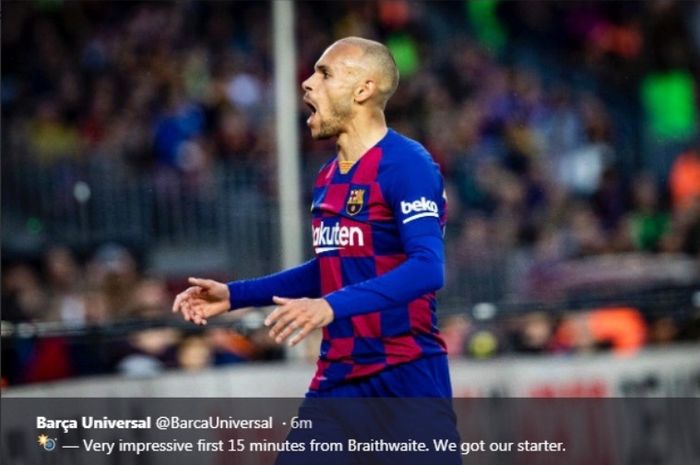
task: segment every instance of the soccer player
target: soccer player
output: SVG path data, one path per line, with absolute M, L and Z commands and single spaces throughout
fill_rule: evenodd
M 445 347 L 436 325 L 436 291 L 443 286 L 445 205 L 443 182 L 439 169 L 423 146 L 387 127 L 384 114 L 385 105 L 397 88 L 399 75 L 395 61 L 384 44 L 350 36 L 333 43 L 320 57 L 311 76 L 303 82 L 304 100 L 312 112 L 306 122 L 314 139 L 336 138 L 337 155 L 321 168 L 314 186 L 312 207 L 312 238 L 316 257 L 300 266 L 261 278 L 225 283 L 190 277 L 190 287 L 176 297 L 172 309 L 196 324 L 205 324 L 208 318 L 236 308 L 276 304 L 276 309 L 264 320 L 277 343 L 297 344 L 316 328 L 324 329 L 319 361 L 306 397 L 452 397 Z
M 315 329 L 322 328 L 323 336 L 316 372 L 298 416 L 313 419 L 314 430 L 292 429 L 287 440 L 293 443 L 360 441 L 366 446 L 358 453 L 348 450 L 324 453 L 280 453 L 276 465 L 351 464 L 460 464 L 459 452 L 422 451 L 433 439 L 460 442 L 450 401 L 451 389 L 445 347 L 436 325 L 436 291 L 443 286 L 445 205 L 443 181 L 437 166 L 422 145 L 386 127 L 384 107 L 398 86 L 399 72 L 389 50 L 380 43 L 352 36 L 333 43 L 320 57 L 311 76 L 303 82 L 304 100 L 311 110 L 307 123 L 314 139 L 336 138 L 337 155 L 321 168 L 314 186 L 312 208 L 312 238 L 316 258 L 294 268 L 262 278 L 225 283 L 190 277 L 191 287 L 177 296 L 172 308 L 196 324 L 206 324 L 207 319 L 232 309 L 251 306 L 278 305 L 265 321 L 274 340 L 295 345 Z M 381 403 L 356 399 L 332 402 L 333 397 L 375 398 L 380 397 L 431 398 L 410 400 L 390 399 Z M 410 449 L 408 441 L 417 448 L 398 455 L 386 448 L 402 444 Z

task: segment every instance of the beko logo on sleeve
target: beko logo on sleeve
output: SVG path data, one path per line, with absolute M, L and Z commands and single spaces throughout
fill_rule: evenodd
M 412 215 L 402 220 L 404 224 L 417 219 L 425 217 L 439 217 L 438 205 L 435 201 L 429 200 L 424 196 L 419 199 L 411 202 L 401 201 L 400 205 L 402 215 Z

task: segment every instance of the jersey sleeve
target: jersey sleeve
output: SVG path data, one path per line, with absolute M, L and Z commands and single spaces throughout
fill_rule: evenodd
M 341 289 L 325 296 L 334 311 L 335 318 L 344 318 L 389 308 L 409 302 L 429 292 L 435 291 L 444 285 L 444 254 L 443 229 L 445 214 L 445 200 L 443 194 L 443 183 L 438 167 L 427 154 L 408 159 L 405 163 L 388 167 L 382 178 L 382 190 L 385 200 L 391 209 L 401 236 L 401 242 L 407 259 L 392 270 L 380 276 Z
M 320 274 L 318 262 L 315 258 L 298 266 L 270 275 L 253 279 L 233 281 L 228 283 L 230 298 L 231 310 L 244 307 L 272 305 L 272 296 L 295 298 L 307 297 L 312 298 L 320 297 Z
M 392 211 L 402 239 L 426 234 L 433 235 L 438 232 L 441 237 L 445 221 L 445 214 L 446 202 L 442 177 L 438 166 L 421 146 L 418 154 L 413 154 L 403 163 L 395 163 L 388 167 L 382 179 L 382 192 L 385 199 Z

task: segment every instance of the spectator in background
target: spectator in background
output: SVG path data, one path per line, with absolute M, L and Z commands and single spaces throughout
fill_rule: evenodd
M 671 225 L 669 232 L 662 240 L 662 249 L 667 252 L 682 253 L 699 258 L 700 260 L 700 198 L 694 197 L 687 207 L 674 214 L 674 220 Z
M 673 210 L 673 220 L 669 230 L 669 234 L 663 238 L 663 249 L 667 251 L 682 252 L 700 258 L 700 142 L 696 142 L 694 146 L 677 157 L 672 166 L 670 177 L 670 187 Z
M 668 231 L 670 224 L 670 215 L 661 209 L 660 200 L 661 196 L 655 180 L 652 176 L 641 176 L 634 180 L 632 186 L 634 207 L 629 216 L 628 223 L 629 233 L 633 243 L 634 249 L 649 252 L 657 251 L 661 240 Z
M 115 320 L 125 317 L 128 313 L 129 303 L 139 278 L 136 261 L 132 255 L 125 247 L 112 243 L 101 245 L 87 265 L 86 273 L 91 284 L 104 294 L 110 319 Z
M 45 99 L 38 104 L 35 114 L 29 124 L 28 137 L 32 153 L 43 166 L 53 165 L 63 160 L 78 158 L 79 153 L 79 142 L 77 130 L 65 118 L 61 113 L 62 109 L 59 103 L 50 99 Z
M 514 327 L 510 337 L 511 350 L 521 353 L 536 354 L 541 354 L 549 352 L 553 349 L 552 344 L 552 339 L 554 332 L 554 324 L 553 317 L 545 312 L 532 312 L 514 320 Z
M 11 322 L 37 321 L 46 318 L 46 310 L 49 300 L 44 288 L 36 271 L 28 263 L 15 263 L 3 268 L 2 279 L 2 319 Z
M 47 319 L 66 322 L 71 324 L 82 325 L 86 323 L 87 317 L 87 309 L 86 304 L 83 300 L 80 291 L 83 281 L 77 262 L 71 250 L 64 246 L 54 246 L 49 249 L 44 257 L 44 266 L 49 296 L 51 302 L 48 309 Z
M 465 352 L 468 335 L 471 329 L 471 325 L 465 315 L 458 314 L 444 317 L 441 321 L 440 330 L 446 345 L 447 354 L 451 358 L 459 358 L 465 356 Z
M 178 367 L 177 352 L 181 334 L 173 328 L 156 328 L 138 331 L 129 335 L 128 339 L 117 355 L 116 366 L 117 372 L 129 376 L 137 377 L 154 376 L 169 368 Z
M 177 363 L 179 367 L 189 371 L 198 371 L 210 366 L 213 361 L 214 355 L 210 346 L 205 339 L 200 336 L 189 336 L 181 341 L 177 348 Z
M 672 166 L 670 176 L 670 187 L 674 211 L 679 212 L 691 207 L 700 197 L 700 138 L 694 147 L 682 153 L 677 157 Z
M 575 313 L 565 316 L 554 337 L 556 346 L 582 352 L 589 352 L 607 348 L 611 348 L 617 355 L 628 356 L 641 349 L 647 339 L 647 326 L 639 310 L 632 308 L 621 307 L 619 308 L 607 308 Z
M 167 107 L 157 121 L 154 133 L 154 140 L 157 163 L 163 167 L 176 169 L 185 172 L 191 171 L 193 165 L 199 163 L 192 159 L 195 152 L 188 150 L 188 144 L 193 142 L 202 132 L 204 127 L 204 114 L 199 106 L 187 100 L 181 89 L 174 85 L 169 91 Z
M 205 338 L 212 351 L 212 355 L 211 359 L 213 365 L 225 365 L 237 363 L 250 360 L 257 356 L 257 348 L 249 339 L 234 331 L 223 328 L 212 328 L 206 333 Z
M 154 276 L 146 276 L 139 279 L 134 285 L 127 300 L 123 313 L 125 317 L 137 319 L 158 318 L 162 316 L 162 309 L 167 307 L 170 297 L 166 287 L 164 280 Z
M 601 220 L 595 213 L 592 207 L 588 204 L 584 202 L 572 202 L 571 208 L 566 230 L 571 240 L 576 256 L 582 257 L 600 254 L 607 251 L 608 244 Z

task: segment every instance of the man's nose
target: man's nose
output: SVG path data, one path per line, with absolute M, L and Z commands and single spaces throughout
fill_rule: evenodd
M 312 90 L 311 83 L 312 78 L 310 75 L 310 77 L 303 81 L 301 85 L 302 89 L 306 92 L 308 92 Z

